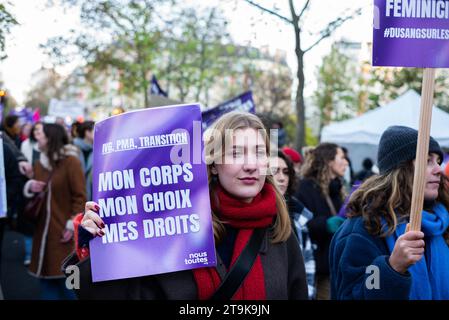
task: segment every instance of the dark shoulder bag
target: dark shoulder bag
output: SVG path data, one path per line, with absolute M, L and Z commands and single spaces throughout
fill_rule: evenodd
M 211 298 L 210 300 L 217 301 L 230 300 L 240 287 L 245 279 L 253 264 L 261 247 L 262 241 L 266 233 L 266 228 L 261 229 L 255 229 L 250 239 L 245 247 L 230 270 L 227 274 L 219 287 Z
M 49 184 L 51 180 L 53 173 L 54 172 L 51 172 L 46 182 L 46 185 L 44 189 L 28 201 L 23 211 L 24 216 L 30 221 L 35 222 L 37 221 L 43 206 L 46 200 L 46 196 L 48 189 Z

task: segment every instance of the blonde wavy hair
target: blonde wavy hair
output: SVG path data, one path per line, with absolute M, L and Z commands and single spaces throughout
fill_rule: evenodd
M 387 174 L 381 175 L 376 175 L 369 178 L 353 193 L 347 206 L 348 213 L 348 217 L 354 217 L 361 216 L 368 232 L 373 235 L 382 237 L 386 237 L 392 234 L 396 229 L 398 223 L 403 223 L 408 218 L 410 213 L 414 174 L 414 165 L 412 160 L 393 170 Z M 439 189 L 438 197 L 436 201 L 441 203 L 447 208 L 449 208 L 449 186 L 447 177 L 442 174 Z M 382 230 L 382 218 L 386 221 L 387 227 Z M 448 242 L 448 235 L 446 231 L 445 238 Z
M 222 163 L 224 156 L 224 146 L 232 142 L 233 136 L 229 130 L 252 128 L 256 130 L 262 134 L 266 147 L 266 153 L 270 157 L 270 141 L 267 131 L 262 122 L 256 115 L 244 112 L 230 112 L 221 117 L 204 133 L 205 149 L 205 159 L 207 164 L 209 187 L 210 196 L 211 200 L 218 201 L 215 191 L 219 180 L 212 174 L 211 169 L 215 163 Z M 277 214 L 271 235 L 271 239 L 272 243 L 278 243 L 286 241 L 291 233 L 291 224 L 287 206 L 283 196 L 277 188 L 273 178 L 267 171 L 266 183 L 272 185 L 275 191 L 276 199 Z M 217 242 L 221 241 L 225 235 L 225 231 L 224 222 L 220 220 L 217 214 L 212 212 L 214 235 Z

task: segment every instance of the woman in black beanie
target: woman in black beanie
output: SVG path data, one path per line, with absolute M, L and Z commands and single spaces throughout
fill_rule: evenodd
M 395 126 L 387 129 L 381 136 L 378 153 L 378 166 L 381 174 L 369 178 L 354 192 L 348 205 L 348 218 L 332 239 L 330 250 L 331 286 L 331 299 L 371 299 L 436 300 L 449 299 L 449 278 L 447 270 L 449 263 L 448 231 L 449 223 L 449 192 L 447 178 L 441 174 L 441 163 L 443 154 L 437 142 L 431 136 L 429 144 L 429 153 L 427 163 L 421 231 L 407 231 L 410 212 L 418 131 L 407 127 Z

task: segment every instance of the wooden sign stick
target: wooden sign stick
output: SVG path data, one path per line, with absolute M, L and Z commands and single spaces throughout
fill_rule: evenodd
M 429 146 L 433 99 L 434 95 L 435 73 L 436 69 L 426 68 L 424 70 L 421 100 L 420 120 L 419 127 L 414 176 L 413 191 L 411 204 L 410 221 L 410 230 L 415 231 L 420 231 L 421 229 L 422 213 L 426 180 L 427 159 Z

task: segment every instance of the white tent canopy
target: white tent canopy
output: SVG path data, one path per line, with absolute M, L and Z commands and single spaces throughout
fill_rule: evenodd
M 370 111 L 358 117 L 326 126 L 322 129 L 321 138 L 321 142 L 333 142 L 347 147 L 349 151 L 349 155 L 355 164 L 354 170 L 358 170 L 358 164 L 362 161 L 364 157 L 369 157 L 376 161 L 377 146 L 382 134 L 389 126 L 398 125 L 406 126 L 418 129 L 419 125 L 420 107 L 421 100 L 420 95 L 413 90 L 409 90 L 395 100 L 386 105 L 380 107 Z M 433 106 L 432 115 L 431 136 L 437 140 L 441 146 L 449 148 L 449 114 Z M 356 155 L 357 161 L 352 155 Z M 359 156 L 360 152 L 365 154 Z

